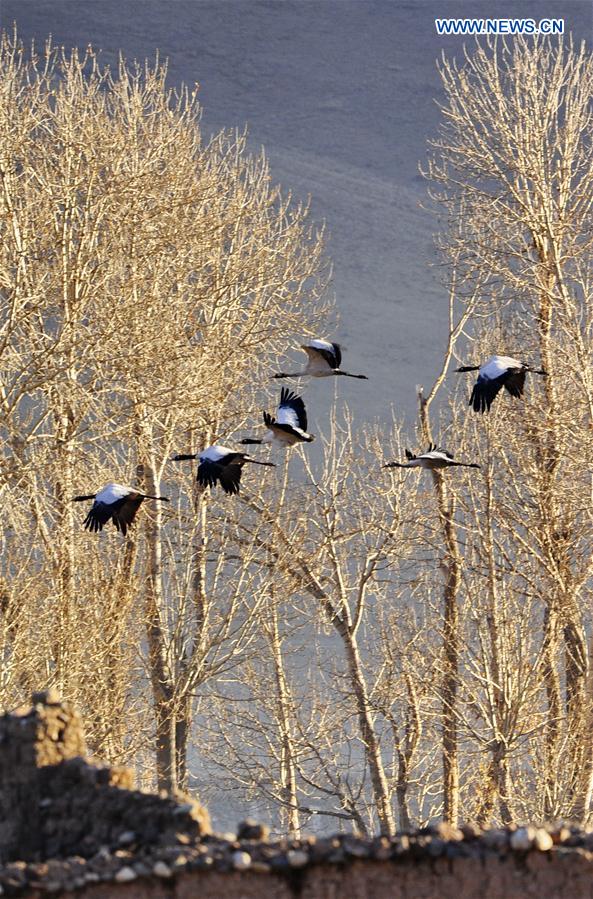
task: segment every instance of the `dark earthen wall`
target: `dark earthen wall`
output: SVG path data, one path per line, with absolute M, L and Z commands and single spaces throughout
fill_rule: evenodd
M 58 764 L 75 756 L 83 756 L 86 752 L 81 720 L 69 703 L 60 703 L 56 697 L 46 693 L 33 695 L 33 706 L 0 717 L 0 860 L 13 857 L 18 853 L 23 857 L 30 857 L 40 849 L 41 834 L 37 825 L 42 797 L 39 770 L 44 766 Z
M 124 844 L 150 845 L 171 842 L 178 833 L 192 841 L 209 830 L 208 814 L 196 803 L 176 801 L 173 797 L 153 795 L 133 790 L 134 778 L 130 769 L 90 763 L 83 758 L 86 750 L 81 719 L 71 705 L 48 693 L 34 694 L 32 707 L 0 716 L 0 861 L 60 858 L 75 855 L 90 857 L 101 849 L 120 848 Z
M 400 863 L 356 860 L 347 866 L 322 865 L 307 869 L 299 877 L 288 880 L 273 874 L 200 872 L 184 874 L 171 881 L 154 878 L 121 885 L 112 883 L 89 886 L 81 893 L 61 893 L 63 899 L 188 899 L 274 899 L 401 899 L 586 899 L 593 897 L 593 862 L 590 854 L 531 852 L 526 857 L 508 856 L 501 859 L 494 855 L 483 859 L 471 858 Z M 31 892 L 29 896 L 44 899 L 47 893 Z

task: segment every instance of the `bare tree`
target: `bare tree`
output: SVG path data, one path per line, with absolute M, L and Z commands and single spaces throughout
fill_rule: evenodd
M 54 682 L 84 708 L 93 708 L 91 742 L 113 757 L 144 750 L 153 732 L 159 786 L 185 785 L 193 703 L 200 684 L 232 664 L 251 639 L 258 575 L 245 550 L 245 570 L 229 567 L 224 552 L 228 507 L 194 491 L 191 472 L 165 466 L 172 447 L 186 442 L 196 449 L 232 434 L 253 408 L 258 379 L 293 335 L 312 330 L 330 308 L 323 296 L 327 274 L 321 233 L 310 226 L 307 209 L 282 196 L 270 182 L 266 159 L 247 156 L 244 135 L 224 133 L 202 142 L 196 94 L 168 91 L 164 66 L 128 67 L 122 62 L 116 76 L 101 68 L 92 51 L 66 53 L 48 45 L 42 55 L 27 54 L 15 39 L 3 38 L 0 62 L 3 134 L 0 140 L 1 216 L 0 283 L 4 300 L 0 339 L 5 376 L 0 389 L 3 443 L 2 484 L 22 510 L 5 536 L 9 562 L 6 580 L 22 558 L 19 578 L 30 585 L 26 607 L 16 618 L 9 588 L 6 599 L 5 646 L 16 677 L 6 679 L 5 704 L 17 701 L 29 679 Z M 175 483 L 172 512 L 142 508 L 135 536 L 122 544 L 108 526 L 103 540 L 82 532 L 71 499 L 83 482 L 90 493 L 108 480 L 136 481 L 155 491 L 165 476 Z M 44 626 L 34 662 L 20 654 L 35 619 Z M 122 706 L 132 712 L 126 734 Z M 147 679 L 142 678 L 138 659 L 146 665 Z
M 382 833 L 394 833 L 395 763 L 391 741 L 395 698 L 387 696 L 386 683 L 394 680 L 387 657 L 383 668 L 376 655 L 382 651 L 375 620 L 378 606 L 389 608 L 389 627 L 395 627 L 394 620 L 402 593 L 395 570 L 405 559 L 415 532 L 412 515 L 409 522 L 403 510 L 404 481 L 394 488 L 388 475 L 381 471 L 380 434 L 354 435 L 350 416 L 332 415 L 330 433 L 323 438 L 324 455 L 319 465 L 305 458 L 304 482 L 290 487 L 281 509 L 245 498 L 258 529 L 258 538 L 270 562 L 284 606 L 293 606 L 290 618 L 284 611 L 282 631 L 287 648 L 282 656 L 269 639 L 270 667 L 287 683 L 286 660 L 295 614 L 311 636 L 320 630 L 326 637 L 319 643 L 310 642 L 306 698 L 302 696 L 304 673 L 290 674 L 290 731 L 292 783 L 296 774 L 297 788 L 291 785 L 291 802 L 304 817 L 313 813 L 350 821 L 357 830 L 372 832 L 376 820 Z M 288 729 L 285 719 L 276 713 L 274 752 L 277 758 Z M 257 712 L 247 714 L 240 705 L 235 726 L 247 729 L 252 740 Z M 280 776 L 275 801 L 287 783 Z M 234 739 L 235 765 L 242 740 Z M 269 537 L 262 530 L 262 521 L 270 525 Z M 413 752 L 410 743 L 407 759 L 411 769 Z M 269 622 L 263 624 L 264 633 L 271 634 Z M 328 653 L 326 648 L 328 636 L 334 649 Z M 248 763 L 241 764 L 247 778 Z M 277 702 L 284 689 L 276 691 Z
M 498 319 L 499 335 L 506 336 L 509 354 L 540 361 L 547 374 L 536 414 L 516 421 L 516 465 L 520 468 L 530 492 L 530 550 L 539 564 L 537 591 L 544 606 L 541 669 L 546 687 L 548 710 L 545 727 L 548 764 L 546 814 L 558 811 L 555 763 L 565 733 L 569 787 L 562 804 L 563 814 L 583 814 L 582 753 L 589 743 L 586 687 L 589 665 L 581 598 L 590 578 L 590 568 L 574 550 L 583 548 L 582 510 L 589 487 L 585 470 L 590 457 L 591 369 L 584 347 L 591 328 L 589 280 L 590 257 L 591 115 L 588 101 L 593 73 L 590 55 L 567 44 L 519 39 L 511 44 L 484 43 L 465 55 L 461 64 L 444 60 L 441 69 L 446 97 L 441 135 L 435 140 L 428 174 L 435 185 L 435 196 L 457 224 L 448 249 L 457 255 L 456 275 L 467 283 L 481 284 L 490 309 L 482 305 L 482 313 Z M 578 486 L 568 503 L 567 485 Z

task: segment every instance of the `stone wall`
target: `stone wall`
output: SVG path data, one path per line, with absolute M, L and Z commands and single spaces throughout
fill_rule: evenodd
M 86 749 L 81 719 L 70 704 L 48 692 L 33 695 L 33 706 L 0 716 L 0 862 L 15 860 L 32 861 L 77 855 L 88 859 L 101 850 L 121 849 L 123 845 L 170 843 L 176 833 L 188 840 L 194 840 L 209 830 L 207 812 L 191 801 L 180 803 L 175 798 L 144 793 L 133 789 L 135 779 L 129 769 L 87 762 L 84 757 Z
M 167 878 L 156 876 L 119 884 L 113 882 L 91 884 L 82 891 L 60 893 L 61 899 L 197 899 L 324 899 L 586 899 L 593 897 L 593 862 L 590 856 L 576 853 L 558 854 L 535 852 L 527 856 L 477 857 L 415 861 L 408 859 L 396 863 L 388 861 L 354 860 L 348 865 L 322 864 L 303 871 L 300 876 L 291 878 L 277 874 L 195 871 Z M 32 899 L 46 899 L 47 891 L 32 889 L 25 894 Z
M 42 796 L 38 772 L 42 766 L 59 764 L 65 759 L 85 755 L 86 750 L 81 723 L 75 711 L 66 703 L 62 704 L 47 694 L 33 694 L 33 708 L 24 708 L 0 717 L 0 860 L 13 857 L 18 853 L 23 857 L 34 855 L 40 848 L 41 833 L 34 823 L 39 813 Z

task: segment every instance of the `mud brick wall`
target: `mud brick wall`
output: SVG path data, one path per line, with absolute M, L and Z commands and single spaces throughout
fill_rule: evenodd
M 0 860 L 12 857 L 17 852 L 26 857 L 36 853 L 40 847 L 41 834 L 35 825 L 39 815 L 42 796 L 38 772 L 41 767 L 60 763 L 76 756 L 83 756 L 86 751 L 81 721 L 73 708 L 67 703 L 61 704 L 53 693 L 34 694 L 32 706 L 0 717 Z
M 290 877 L 270 872 L 194 870 L 163 878 L 162 873 L 119 882 L 98 877 L 76 889 L 60 891 L 60 882 L 55 880 L 10 893 L 33 899 L 46 899 L 49 893 L 59 893 L 61 899 L 198 899 L 316 899 L 590 899 L 593 894 L 593 861 L 590 853 L 564 853 L 535 851 L 528 854 L 508 854 L 500 857 L 493 853 L 452 859 L 423 857 L 388 860 L 355 859 L 344 865 L 326 863 L 307 868 Z
M 33 694 L 33 706 L 0 716 L 0 861 L 62 858 L 71 855 L 90 857 L 102 848 L 121 847 L 124 843 L 150 845 L 170 841 L 180 833 L 193 840 L 209 829 L 208 814 L 195 802 L 180 803 L 171 797 L 148 794 L 134 790 L 133 773 L 127 769 L 90 763 L 84 759 L 86 749 L 81 719 L 72 706 L 51 693 Z
M 125 844 L 157 845 L 171 843 L 180 832 L 193 841 L 201 834 L 200 822 L 193 817 L 190 805 L 181 805 L 174 799 L 113 786 L 110 782 L 111 769 L 88 765 L 82 758 L 63 762 L 56 770 L 43 769 L 41 773 L 41 805 L 38 822 L 41 839 L 36 848 L 37 854 L 43 858 L 74 856 L 91 857 L 103 847 L 120 847 Z

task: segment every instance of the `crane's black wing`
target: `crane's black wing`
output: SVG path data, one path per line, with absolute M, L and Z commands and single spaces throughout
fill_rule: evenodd
M 224 460 L 215 462 L 208 460 L 201 461 L 197 473 L 197 480 L 200 485 L 204 487 L 208 486 L 212 488 L 219 482 L 225 492 L 229 494 L 238 494 L 241 475 L 241 462 L 236 458 L 228 457 L 228 461 Z
M 92 532 L 98 532 L 102 530 L 104 525 L 110 520 L 114 513 L 125 501 L 125 497 L 113 503 L 106 503 L 95 501 L 94 502 L 85 519 L 84 524 L 84 528 Z
M 339 368 L 342 357 L 340 344 L 335 343 L 331 343 L 332 349 L 321 348 L 316 346 L 311 348 L 315 352 L 321 356 L 332 370 Z
M 219 478 L 223 490 L 228 494 L 238 494 L 240 490 L 240 483 L 242 467 L 239 463 L 234 462 L 221 467 Z
M 472 406 L 475 412 L 483 413 L 489 410 L 493 401 L 504 385 L 508 375 L 507 371 L 495 379 L 489 379 L 481 375 L 479 375 L 471 393 L 469 405 Z
M 307 415 L 305 405 L 303 399 L 287 388 L 282 388 L 278 414 L 278 421 L 280 424 L 296 426 L 303 431 L 307 431 Z
M 332 343 L 334 354 L 335 362 L 334 367 L 339 368 L 341 364 L 342 360 L 342 356 L 341 347 L 338 343 Z
M 522 397 L 526 378 L 526 371 L 523 369 L 510 369 L 504 382 L 504 386 L 506 389 L 513 397 L 518 398 Z
M 203 487 L 215 487 L 219 480 L 221 467 L 218 463 L 208 460 L 202 460 L 198 466 L 197 473 L 197 482 Z
M 114 511 L 112 516 L 115 527 L 119 531 L 125 536 L 128 528 L 133 522 L 136 514 L 144 498 L 143 496 L 135 493 L 131 493 L 118 504 L 118 508 Z

